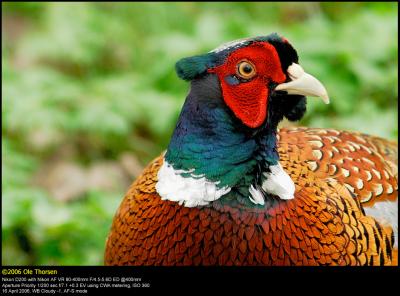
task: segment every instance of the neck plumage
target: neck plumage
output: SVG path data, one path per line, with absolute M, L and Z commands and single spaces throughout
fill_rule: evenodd
M 264 125 L 256 130 L 244 126 L 233 114 L 223 101 L 218 80 L 215 75 L 209 75 L 201 79 L 192 81 L 191 90 L 185 102 L 166 154 L 164 164 L 159 173 L 159 180 L 156 188 L 162 198 L 181 202 L 188 206 L 204 205 L 225 195 L 236 196 L 244 200 L 249 200 L 256 204 L 264 204 L 262 185 L 266 178 L 266 173 L 271 172 L 270 168 L 278 165 L 279 157 L 276 147 L 276 132 L 279 119 L 269 116 Z M 187 201 L 189 195 L 191 201 Z

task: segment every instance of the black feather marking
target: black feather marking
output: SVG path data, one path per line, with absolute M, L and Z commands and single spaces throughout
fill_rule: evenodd
M 380 224 L 375 221 L 375 224 L 377 228 L 379 234 L 382 239 L 383 236 L 382 229 L 380 225 Z
M 390 259 L 392 259 L 392 245 L 390 243 L 388 236 L 385 238 L 386 244 L 386 251 Z
M 383 252 L 380 252 L 380 265 L 383 266 L 385 261 L 384 260 L 384 256 Z

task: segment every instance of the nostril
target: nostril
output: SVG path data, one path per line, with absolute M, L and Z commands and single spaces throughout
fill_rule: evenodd
M 268 86 L 271 91 L 271 96 L 283 95 L 287 95 L 287 92 L 284 90 L 276 90 L 276 88 L 279 84 L 274 82 L 270 82 L 269 81 Z

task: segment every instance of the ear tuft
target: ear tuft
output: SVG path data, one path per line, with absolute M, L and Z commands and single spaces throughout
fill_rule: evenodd
M 293 62 L 298 63 L 299 58 L 297 53 L 296 51 L 292 46 L 287 39 L 281 36 L 276 33 L 272 33 L 266 37 L 268 42 L 273 45 L 276 49 L 279 56 L 281 62 L 282 68 L 285 71 Z
M 178 61 L 175 66 L 177 74 L 181 79 L 189 81 L 205 73 L 207 69 L 211 68 L 215 66 L 217 61 L 216 55 L 212 54 L 213 53 L 208 53 L 208 54 L 184 58 Z

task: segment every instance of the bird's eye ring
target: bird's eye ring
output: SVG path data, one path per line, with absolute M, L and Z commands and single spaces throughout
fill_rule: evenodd
M 241 60 L 237 65 L 237 69 L 236 71 L 238 76 L 244 79 L 250 79 L 256 75 L 256 70 L 254 65 L 250 62 L 246 60 Z

